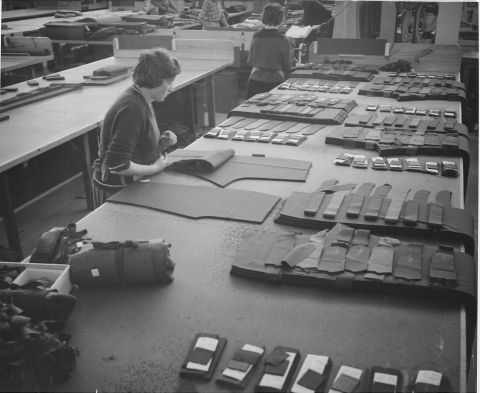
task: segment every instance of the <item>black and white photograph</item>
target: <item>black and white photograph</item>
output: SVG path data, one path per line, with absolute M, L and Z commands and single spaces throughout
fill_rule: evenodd
M 268 0 L 1 0 L 0 178 L 0 392 L 129 393 L 473 393 L 479 390 L 477 365 L 479 82 L 478 1 Z

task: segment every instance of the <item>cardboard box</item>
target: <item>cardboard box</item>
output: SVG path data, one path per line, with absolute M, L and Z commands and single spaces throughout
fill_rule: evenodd
M 53 282 L 50 288 L 55 289 L 59 292 L 69 294 L 73 288 L 73 285 L 70 280 L 69 272 L 70 266 L 68 265 L 54 264 L 42 264 L 23 262 L 0 262 L 0 266 L 7 266 L 15 268 L 25 268 L 16 278 L 13 282 L 18 285 L 23 285 L 33 280 L 45 278 Z

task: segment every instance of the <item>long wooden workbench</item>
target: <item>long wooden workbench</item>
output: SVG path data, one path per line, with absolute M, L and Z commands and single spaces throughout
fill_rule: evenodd
M 57 391 L 174 391 L 180 382 L 179 371 L 192 339 L 198 333 L 213 333 L 228 338 L 228 343 L 211 382 L 193 381 L 199 392 L 225 391 L 213 381 L 227 364 L 236 349 L 245 343 L 265 345 L 268 353 L 277 345 L 298 348 L 302 356 L 312 353 L 330 356 L 334 364 L 327 387 L 341 364 L 364 368 L 375 366 L 391 367 L 401 370 L 405 378 L 404 386 L 412 379 L 419 368 L 441 371 L 448 379 L 453 392 L 465 392 L 466 370 L 466 341 L 465 310 L 462 304 L 452 299 L 434 299 L 384 293 L 335 290 L 256 281 L 229 275 L 230 268 L 243 234 L 249 231 L 283 233 L 300 229 L 274 223 L 273 219 L 281 206 L 276 206 L 263 224 L 249 224 L 233 221 L 210 219 L 195 220 L 149 209 L 108 202 L 78 222 L 78 229 L 88 229 L 89 236 L 98 241 L 163 239 L 172 244 L 171 255 L 176 262 L 175 279 L 171 285 L 133 287 L 79 288 L 76 308 L 69 320 L 72 342 L 81 352 L 74 374 L 67 383 L 57 386 Z M 306 183 L 278 181 L 244 180 L 228 185 L 229 189 L 249 190 L 268 193 L 286 198 L 294 191 L 312 192 L 325 180 L 336 178 L 343 182 L 407 185 L 414 189 L 428 189 L 434 192 L 443 189 L 451 191 L 453 206 L 463 207 L 463 177 L 447 178 L 416 173 L 365 170 L 334 166 L 333 160 L 346 150 L 340 147 L 325 144 L 325 137 L 335 128 L 328 125 L 297 147 L 281 145 L 228 141 L 201 138 L 188 148 L 196 150 L 233 148 L 238 155 L 264 154 L 268 157 L 281 157 L 311 161 L 312 165 Z M 165 172 L 151 179 L 156 182 L 214 187 L 211 183 L 184 174 Z M 328 97 L 353 98 L 359 105 L 352 113 L 360 112 L 375 99 L 354 95 L 327 94 Z M 458 103 L 420 101 L 407 104 L 422 107 L 444 107 L 459 110 Z M 251 392 L 260 375 L 260 366 L 245 391 Z M 375 156 L 371 151 L 353 149 L 348 153 Z M 397 106 L 396 100 L 382 98 L 380 103 Z M 401 237 L 405 240 L 420 241 L 416 238 Z M 313 234 L 312 230 L 301 230 L 305 234 Z M 434 161 L 443 157 L 427 157 Z M 454 158 L 461 168 L 461 159 Z M 428 243 L 435 239 L 420 239 Z
M 5 171 L 53 148 L 76 138 L 81 138 L 83 151 L 82 160 L 85 188 L 88 207 L 92 209 L 91 195 L 90 172 L 91 161 L 88 146 L 88 133 L 101 125 L 106 112 L 113 102 L 131 83 L 131 78 L 127 78 L 107 86 L 86 86 L 75 91 L 13 109 L 8 111 L 9 119 L 0 123 L 0 174 L 4 201 L 2 205 L 10 246 L 21 253 L 21 248 L 10 196 L 8 181 Z M 182 44 L 179 39 L 174 55 L 178 56 L 182 69 L 174 83 L 174 90 L 185 88 L 199 81 L 205 81 L 209 97 L 207 104 L 210 125 L 215 125 L 215 104 L 213 90 L 213 74 L 229 66 L 233 60 L 233 51 L 231 43 L 223 41 L 224 46 L 213 48 L 208 42 L 205 50 L 192 51 L 187 41 L 186 48 L 182 50 Z M 91 75 L 94 70 L 109 65 L 122 65 L 131 66 L 135 64 L 138 57 L 138 51 L 136 56 L 122 58 L 112 57 L 61 72 L 65 83 L 83 83 L 85 75 Z M 18 93 L 28 92 L 36 88 L 29 86 L 26 82 L 11 86 L 18 88 Z M 40 87 L 50 85 L 44 79 L 37 78 Z M 7 98 L 17 93 L 7 93 L 2 96 Z M 222 52 L 222 56 L 214 56 L 218 51 Z

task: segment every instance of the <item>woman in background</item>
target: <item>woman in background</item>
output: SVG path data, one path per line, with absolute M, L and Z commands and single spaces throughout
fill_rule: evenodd
M 205 0 L 199 15 L 199 21 L 202 25 L 205 31 L 208 27 L 223 27 L 228 25 L 220 0 Z
M 262 22 L 264 26 L 260 31 L 256 32 L 253 37 L 247 62 L 247 64 L 253 68 L 247 83 L 247 99 L 258 93 L 267 92 L 286 80 L 291 69 L 291 63 L 290 44 L 287 38 L 277 30 L 283 19 L 284 15 L 282 6 L 277 3 L 266 4 L 263 9 L 262 16 Z
M 100 135 L 98 157 L 94 163 L 93 186 L 95 207 L 99 206 L 114 193 L 140 177 L 153 175 L 165 169 L 168 165 L 167 148 L 176 144 L 176 135 L 170 131 L 166 131 L 161 135 L 152 105 L 153 101 L 163 101 L 170 91 L 175 78 L 180 72 L 180 66 L 177 60 L 166 51 L 161 49 L 156 50 L 142 53 L 133 72 L 133 86 L 129 87 L 116 101 L 106 113 Z

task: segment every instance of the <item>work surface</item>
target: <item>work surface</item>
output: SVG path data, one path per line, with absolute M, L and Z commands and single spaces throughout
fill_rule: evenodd
M 53 59 L 53 55 L 43 56 L 7 56 L 3 55 L 1 59 L 1 71 L 6 72 L 22 68 L 31 66 L 37 64 L 45 63 L 48 61 Z
M 128 16 L 138 14 L 138 12 L 130 11 L 111 11 L 107 9 L 98 10 L 83 12 L 81 16 L 66 18 L 56 18 L 53 16 L 49 16 L 31 19 L 26 19 L 11 21 L 6 23 L 6 29 L 2 25 L 1 35 L 22 35 L 25 33 L 36 31 L 43 27 L 47 22 L 72 22 L 86 18 L 100 18 L 106 21 L 108 17 L 115 21 L 116 21 L 123 16 Z
M 148 209 L 107 202 L 78 223 L 78 229 L 87 229 L 91 237 L 99 241 L 165 238 L 171 245 L 171 256 L 177 263 L 174 282 L 170 285 L 147 287 L 79 288 L 77 307 L 67 323 L 73 344 L 80 349 L 77 367 L 68 383 L 57 386 L 57 391 L 174 391 L 180 380 L 179 371 L 192 339 L 198 333 L 215 333 L 228 339 L 228 344 L 214 375 L 214 380 L 226 365 L 236 349 L 245 343 L 265 345 L 268 353 L 277 345 L 298 348 L 302 356 L 312 353 L 330 356 L 333 363 L 331 378 L 341 364 L 360 367 L 381 366 L 399 368 L 409 380 L 419 368 L 439 370 L 449 378 L 453 391 L 461 391 L 465 377 L 464 316 L 461 305 L 447 299 L 429 299 L 378 293 L 355 292 L 269 283 L 230 276 L 230 267 L 243 234 L 250 231 L 285 232 L 299 229 L 276 224 L 272 220 L 280 206 L 276 206 L 264 223 L 259 225 L 212 219 L 193 220 Z M 233 183 L 228 188 L 267 192 L 285 198 L 295 191 L 314 191 L 322 181 L 335 178 L 343 183 L 372 181 L 378 184 L 407 185 L 414 189 L 447 189 L 453 192 L 453 206 L 463 206 L 462 178 L 451 179 L 413 173 L 394 173 L 333 166 L 332 160 L 345 150 L 336 146 L 325 145 L 324 140 L 334 127 L 326 127 L 298 147 L 256 143 L 225 141 L 202 138 L 189 147 L 196 150 L 232 148 L 240 155 L 264 154 L 268 156 L 307 160 L 313 163 L 306 183 L 248 180 Z M 153 181 L 214 187 L 211 183 L 179 173 L 163 173 L 154 177 Z M 200 392 L 227 391 L 212 382 L 194 382 Z M 245 391 L 251 391 L 260 374 L 259 368 Z M 373 157 L 373 153 L 362 150 L 349 151 Z M 383 99 L 381 103 L 394 103 L 389 99 Z M 304 229 L 303 234 L 314 233 Z M 429 157 L 438 161 L 442 157 Z
M 94 129 L 101 124 L 106 112 L 113 102 L 126 88 L 132 84 L 130 77 L 107 86 L 85 86 L 79 90 L 10 110 L 6 112 L 11 118 L 0 123 L 0 173 L 8 169 L 54 147 Z M 179 58 L 182 67 L 182 71 L 175 80 L 173 89 L 178 90 L 214 73 L 228 66 L 231 62 L 223 60 L 193 60 Z M 137 59 L 117 59 L 112 57 L 62 72 L 66 83 L 81 83 L 85 81 L 83 75 L 91 75 L 94 70 L 109 65 L 134 65 Z M 12 86 L 18 88 L 19 93 L 34 90 L 26 83 L 20 83 Z M 51 83 L 37 77 L 40 86 L 46 86 Z M 17 93 L 6 93 L 3 97 L 13 97 Z
M 43 9 L 27 8 L 29 9 L 24 9 L 8 10 L 2 11 L 2 19 L 1 17 L 2 22 L 6 22 L 18 20 L 28 19 L 41 17 L 45 17 L 54 15 L 58 11 L 55 9 Z

